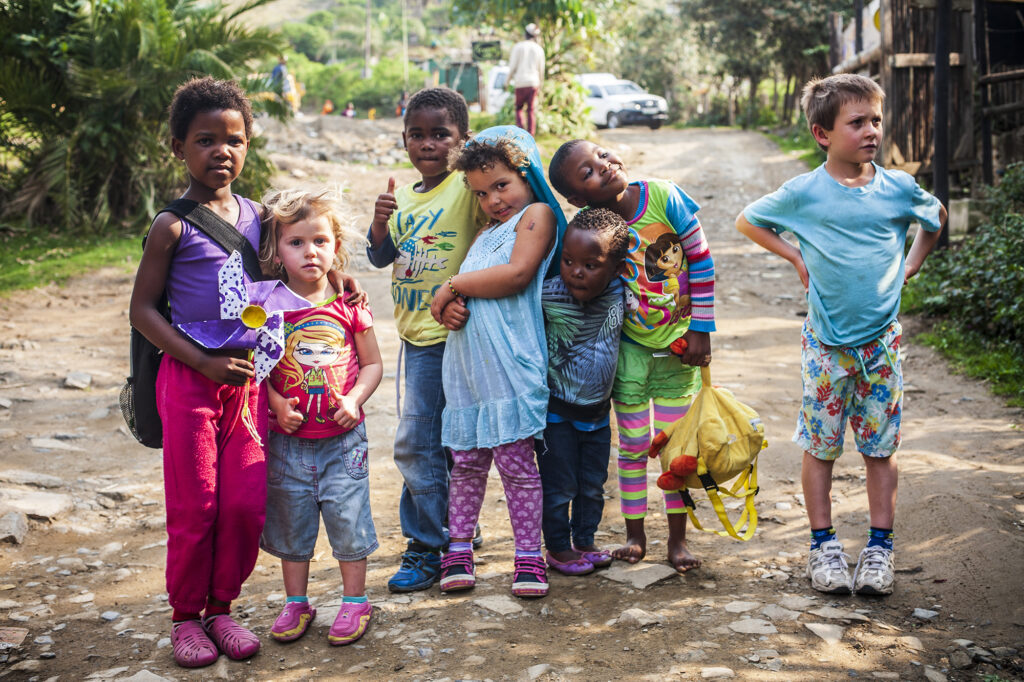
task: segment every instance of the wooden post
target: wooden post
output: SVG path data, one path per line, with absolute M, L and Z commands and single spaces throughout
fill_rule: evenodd
M 863 50 L 863 0 L 855 0 L 854 4 L 855 20 L 855 55 L 859 55 Z
M 880 16 L 880 84 L 884 92 L 892 97 L 893 91 L 892 62 L 893 48 L 893 21 L 892 0 L 880 0 L 879 8 Z M 883 140 L 881 152 L 881 164 L 886 167 L 892 164 L 892 137 L 894 116 L 892 106 L 887 103 L 883 108 Z
M 842 61 L 841 48 L 842 16 L 837 12 L 832 12 L 829 16 L 829 72 Z
M 949 177 L 948 172 L 949 150 L 949 46 L 951 15 L 951 0 L 937 0 L 935 8 L 935 65 L 934 70 L 933 167 L 933 184 L 934 194 L 944 206 L 949 207 Z M 948 246 L 948 228 L 940 235 L 938 247 Z
M 982 178 L 984 183 L 991 186 L 994 182 L 992 141 L 991 136 L 991 118 L 985 111 L 989 105 L 989 85 L 982 80 L 988 75 L 989 65 L 988 53 L 986 4 L 985 0 L 974 0 L 973 20 L 974 24 L 974 48 L 978 70 L 980 93 L 980 118 L 982 161 Z

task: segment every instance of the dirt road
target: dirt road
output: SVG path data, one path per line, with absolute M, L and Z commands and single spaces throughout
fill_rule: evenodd
M 157 679 L 278 679 L 698 679 L 729 675 L 750 680 L 889 679 L 1021 679 L 1024 636 L 1024 418 L 988 395 L 984 385 L 953 375 L 930 349 L 905 341 L 906 400 L 897 527 L 898 591 L 888 599 L 830 598 L 811 591 L 803 575 L 807 534 L 799 483 L 800 453 L 790 440 L 800 396 L 798 334 L 804 307 L 799 281 L 788 265 L 739 237 L 731 223 L 742 206 L 803 169 L 756 132 L 628 129 L 604 132 L 605 142 L 624 155 L 632 176 L 674 179 L 697 200 L 716 262 L 718 332 L 713 337 L 713 377 L 762 413 L 771 446 L 761 455 L 758 534 L 747 544 L 693 531 L 691 547 L 705 560 L 703 569 L 679 577 L 664 565 L 666 527 L 658 494 L 652 495 L 648 559 L 630 570 L 623 564 L 579 579 L 553 575 L 551 595 L 526 603 L 508 595 L 513 545 L 499 481 L 493 477 L 484 508 L 478 587 L 453 597 L 430 591 L 394 597 L 384 589 L 404 546 L 396 517 L 400 477 L 390 457 L 395 427 L 395 362 L 398 348 L 389 301 L 388 272 L 361 267 L 357 273 L 370 293 L 386 365 L 385 380 L 368 404 L 372 505 L 382 548 L 369 559 L 368 593 L 377 608 L 370 633 L 353 647 L 329 648 L 325 634 L 340 601 L 337 569 L 322 535 L 309 591 L 321 612 L 309 635 L 294 644 L 278 645 L 266 634 L 284 599 L 276 561 L 264 554 L 235 607 L 264 642 L 256 658 L 189 672 L 174 666 L 167 643 L 169 612 L 163 587 L 164 533 L 160 457 L 126 437 L 116 405 L 127 356 L 127 304 L 133 276 L 111 268 L 58 288 L 48 287 L 0 299 L 0 508 L 22 499 L 51 521 L 32 520 L 21 544 L 0 545 L 0 642 L 23 638 L 19 645 L 0 649 L 0 677 L 11 679 Z M 414 178 L 412 169 L 312 161 L 274 139 L 275 160 L 304 177 L 285 173 L 279 183 L 342 182 L 357 212 L 365 217 L 391 174 L 404 183 Z M 837 529 L 852 556 L 864 545 L 867 507 L 860 456 L 849 453 L 839 462 L 833 495 Z M 613 475 L 599 542 L 615 546 L 624 536 Z M 64 386 L 73 370 L 91 376 L 85 390 Z M 315 139 L 302 133 L 314 124 L 298 122 L 292 139 Z

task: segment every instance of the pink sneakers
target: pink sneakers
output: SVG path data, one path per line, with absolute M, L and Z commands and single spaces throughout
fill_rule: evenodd
M 252 632 L 240 625 L 230 616 L 230 615 L 224 614 L 210 617 L 204 620 L 203 625 L 210 639 L 216 644 L 218 649 L 233 660 L 243 660 L 256 654 L 260 648 L 260 641 Z
M 528 556 L 516 556 L 514 560 L 514 567 L 512 591 L 514 596 L 528 598 L 544 597 L 548 592 L 549 587 L 544 559 L 540 557 Z
M 328 634 L 329 643 L 334 646 L 339 646 L 353 643 L 363 636 L 368 628 L 373 609 L 369 601 L 361 603 L 343 602 L 336 618 Z
M 308 628 L 315 618 L 317 609 L 311 607 L 308 602 L 288 602 L 285 606 L 271 628 L 270 634 L 276 640 L 282 642 L 289 642 L 297 639 L 304 635 Z

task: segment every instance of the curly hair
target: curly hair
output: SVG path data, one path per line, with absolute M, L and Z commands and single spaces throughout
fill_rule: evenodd
M 449 160 L 449 165 L 451 169 L 464 172 L 478 170 L 488 170 L 500 163 L 514 171 L 519 171 L 529 165 L 528 154 L 509 137 L 499 137 L 492 142 L 472 140 L 462 147 L 453 148 L 450 153 Z
M 198 114 L 218 110 L 235 110 L 242 114 L 246 137 L 251 137 L 253 121 L 251 104 L 241 87 L 234 81 L 220 80 L 207 76 L 200 78 L 193 78 L 179 86 L 173 96 L 169 109 L 169 126 L 172 137 L 178 140 L 184 140 L 187 135 L 190 124 Z
M 352 249 L 366 244 L 365 237 L 354 228 L 354 220 L 345 207 L 340 192 L 328 189 L 313 191 L 294 189 L 271 191 L 263 200 L 262 225 L 263 234 L 259 256 L 261 268 L 266 275 L 287 281 L 287 274 L 280 263 L 274 263 L 278 253 L 278 243 L 285 227 L 303 221 L 325 216 L 330 224 L 337 246 L 333 270 L 344 270 L 350 261 Z
M 850 102 L 869 101 L 884 102 L 885 94 L 881 87 L 871 78 L 855 74 L 838 74 L 822 78 L 814 78 L 805 85 L 802 92 L 801 105 L 810 128 L 816 124 L 827 130 L 832 130 L 842 105 Z
M 599 237 L 604 236 L 608 241 L 609 254 L 612 260 L 617 261 L 624 260 L 627 256 L 630 240 L 630 231 L 624 219 L 616 213 L 610 210 L 602 208 L 588 208 L 578 212 L 568 224 L 567 230 L 572 229 L 590 232 Z
M 572 189 L 567 180 L 564 167 L 569 157 L 577 147 L 586 141 L 581 139 L 573 139 L 561 145 L 552 157 L 548 169 L 548 173 L 549 181 L 556 191 L 564 197 L 569 197 L 572 192 Z
M 450 122 L 456 126 L 462 138 L 468 137 L 469 131 L 469 124 L 468 107 L 466 101 L 462 95 L 453 89 L 445 87 L 420 89 L 408 100 L 403 121 L 403 126 L 408 127 L 410 118 L 414 111 L 429 109 L 436 109 L 445 111 Z

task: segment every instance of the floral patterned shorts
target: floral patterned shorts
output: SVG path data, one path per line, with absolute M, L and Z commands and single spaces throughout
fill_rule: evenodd
M 903 388 L 903 382 L 899 351 L 902 327 L 895 319 L 877 340 L 855 347 L 823 345 L 814 335 L 808 319 L 803 326 L 801 361 L 803 392 L 802 404 L 793 441 L 816 458 L 822 460 L 835 460 L 842 454 L 847 419 L 852 427 L 858 451 L 867 457 L 890 457 L 900 444 Z

